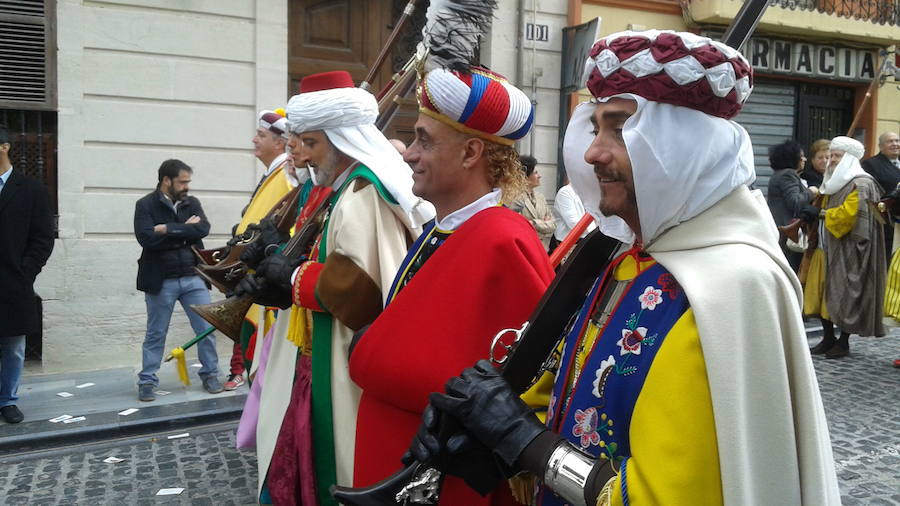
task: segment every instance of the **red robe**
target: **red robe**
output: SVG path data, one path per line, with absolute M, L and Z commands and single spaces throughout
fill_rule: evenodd
M 442 392 L 445 382 L 480 359 L 487 358 L 492 337 L 503 328 L 519 328 L 528 318 L 554 275 L 546 253 L 534 230 L 521 216 L 504 207 L 492 207 L 476 213 L 447 238 L 389 304 L 356 345 L 350 359 L 350 376 L 363 390 L 358 413 L 353 486 L 368 486 L 388 476 L 402 467 L 400 460 L 416 432 L 430 392 Z M 494 493 L 484 499 L 454 476 L 444 481 L 440 504 L 455 505 L 484 505 L 512 501 L 506 483 L 502 485 L 502 494 Z

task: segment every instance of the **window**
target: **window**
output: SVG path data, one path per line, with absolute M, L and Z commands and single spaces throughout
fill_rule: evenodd
M 52 110 L 56 108 L 55 63 L 56 54 L 55 33 L 55 2 L 51 0 L 0 0 L 0 107 L 10 109 Z

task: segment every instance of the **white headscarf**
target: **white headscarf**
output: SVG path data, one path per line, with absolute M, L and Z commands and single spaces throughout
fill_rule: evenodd
M 864 155 L 864 146 L 858 141 L 849 137 L 844 136 L 834 137 L 830 145 L 830 150 L 839 151 L 845 153 L 837 166 L 832 166 L 830 163 L 823 177 L 823 182 L 820 189 L 823 194 L 830 195 L 836 193 L 853 179 L 867 173 L 861 168 L 860 160 Z
M 378 116 L 378 106 L 373 94 L 358 88 L 338 88 L 305 93 L 292 96 L 286 108 L 290 131 L 294 133 L 322 130 L 336 148 L 346 155 L 358 161 L 373 171 L 404 212 L 409 224 L 413 227 L 420 227 L 435 216 L 434 205 L 412 194 L 412 171 L 400 155 L 374 123 Z
M 623 136 L 631 162 L 643 244 L 648 245 L 664 231 L 698 215 L 742 185 L 750 185 L 755 179 L 752 145 L 747 131 L 735 122 L 707 114 L 690 108 L 649 101 L 637 95 L 628 93 L 612 96 L 637 101 L 637 111 L 624 123 Z M 590 118 L 596 107 L 597 100 L 578 105 L 570 121 L 564 139 L 564 162 L 572 185 L 584 203 L 586 211 L 594 217 L 603 233 L 628 243 L 635 241 L 634 233 L 619 216 L 605 217 L 599 211 L 600 187 L 592 166 L 583 159 L 594 137 Z

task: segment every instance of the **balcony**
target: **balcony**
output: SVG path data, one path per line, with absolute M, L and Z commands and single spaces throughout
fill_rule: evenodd
M 772 0 L 769 5 L 791 10 L 813 11 L 856 20 L 867 21 L 883 25 L 900 26 L 900 2 L 892 0 Z
M 900 0 L 771 0 L 770 5 L 759 25 L 758 30 L 764 33 L 779 34 L 793 34 L 801 37 L 851 40 L 884 46 L 896 44 L 900 19 Z M 697 24 L 728 24 L 742 5 L 742 0 L 691 0 L 689 4 L 689 14 Z

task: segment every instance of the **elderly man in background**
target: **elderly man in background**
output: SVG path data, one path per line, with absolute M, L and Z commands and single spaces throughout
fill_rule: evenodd
M 894 132 L 884 132 L 878 138 L 879 154 L 861 161 L 862 169 L 873 177 L 881 187 L 882 194 L 889 194 L 895 191 L 900 183 L 900 135 Z M 886 258 L 890 259 L 894 250 L 894 228 L 893 223 L 889 223 L 884 226 L 884 230 Z
M 820 191 L 825 196 L 820 214 L 823 226 L 819 242 L 823 249 L 813 253 L 805 288 L 804 313 L 820 317 L 824 327 L 823 338 L 810 352 L 832 359 L 846 357 L 849 353 L 849 335 L 856 334 L 863 336 L 884 336 L 885 331 L 882 319 L 885 284 L 885 268 L 883 227 L 877 222 L 873 206 L 881 199 L 881 188 L 872 176 L 863 171 L 859 161 L 864 154 L 864 146 L 854 139 L 841 136 L 833 139 L 830 146 L 831 156 Z M 840 337 L 836 339 L 832 322 L 840 329 Z

